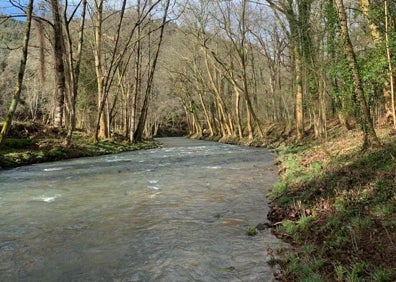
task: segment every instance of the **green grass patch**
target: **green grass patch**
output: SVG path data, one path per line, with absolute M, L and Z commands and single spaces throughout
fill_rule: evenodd
M 342 146 L 324 144 L 314 149 L 299 147 L 282 148 L 278 150 L 280 163 L 281 181 L 274 186 L 269 196 L 277 210 L 283 209 L 282 222 L 274 231 L 280 236 L 291 242 L 297 248 L 292 254 L 284 258 L 283 272 L 286 280 L 295 281 L 396 281 L 396 205 L 396 141 L 388 141 L 383 147 L 362 152 L 357 144 L 348 143 L 348 150 L 343 150 Z M 323 159 L 322 151 L 326 151 L 327 160 Z
M 28 138 L 6 138 L 3 147 L 4 147 L 3 150 L 16 150 L 21 149 L 30 148 L 35 145 L 34 141 Z
M 3 148 L 0 154 L 0 168 L 9 168 L 36 163 L 62 160 L 66 159 L 119 153 L 129 151 L 155 148 L 160 145 L 154 141 L 146 141 L 134 143 L 110 140 L 102 140 L 97 144 L 90 139 L 76 134 L 72 147 L 66 147 L 62 145 L 59 139 L 50 139 L 50 138 L 40 141 L 41 147 L 36 145 L 28 139 L 17 139 L 13 138 L 5 140 L 10 140 L 12 147 Z
M 258 231 L 256 227 L 252 226 L 248 226 L 246 229 L 245 233 L 247 234 L 245 235 L 252 236 L 256 236 L 258 233 Z

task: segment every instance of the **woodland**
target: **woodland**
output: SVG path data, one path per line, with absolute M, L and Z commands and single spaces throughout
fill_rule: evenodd
M 274 205 L 270 218 L 276 227 L 273 231 L 295 246 L 294 255 L 274 256 L 273 263 L 281 265 L 284 281 L 393 281 L 396 277 L 396 266 L 393 260 L 396 254 L 395 164 L 396 148 L 395 142 L 396 118 L 395 106 L 396 2 L 387 0 L 185 0 L 8 0 L 0 9 L 0 119 L 3 123 L 0 135 L 0 148 L 5 149 L 18 134 L 31 139 L 40 135 L 49 138 L 48 147 L 57 141 L 62 150 L 76 146 L 80 137 L 94 144 L 117 141 L 133 144 L 159 136 L 185 135 L 225 142 L 270 147 L 278 152 L 281 181 L 273 190 L 270 196 Z
M 76 128 L 89 132 L 95 140 L 120 136 L 132 142 L 152 137 L 161 128 L 179 127 L 191 135 L 223 138 L 264 138 L 270 125 L 282 125 L 287 130 L 295 130 L 296 139 L 302 138 L 311 129 L 315 138 L 326 138 L 329 120 L 336 119 L 348 129 L 356 126 L 362 130 L 364 147 L 379 144 L 374 125 L 388 123 L 395 124 L 393 58 L 395 25 L 394 18 L 395 9 L 393 1 L 285 1 L 193 1 L 187 2 L 153 1 L 34 1 L 30 19 L 21 20 L 15 16 L 26 16 L 28 7 L 16 1 L 10 1 L 8 6 L 14 6 L 15 14 L 1 17 L 1 95 L 0 114 L 3 118 L 11 114 L 17 121 L 33 121 L 67 131 L 66 141 L 71 143 L 71 136 Z M 25 56 L 24 78 L 15 91 L 21 59 Z M 27 38 L 25 54 L 21 54 L 21 46 Z M 18 106 L 10 110 L 11 101 L 17 102 Z

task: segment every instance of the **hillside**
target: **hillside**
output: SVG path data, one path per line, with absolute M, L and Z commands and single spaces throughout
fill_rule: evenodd
M 283 281 L 396 281 L 396 207 L 396 132 L 389 128 L 376 128 L 382 142 L 381 146 L 362 152 L 362 134 L 356 130 L 346 131 L 336 125 L 329 132 L 330 138 L 326 140 L 277 147 L 279 172 L 282 179 L 272 190 L 269 196 L 272 201 L 272 209 L 267 218 L 274 224 L 274 233 L 291 244 L 291 250 L 280 250 L 282 260 L 272 262 L 281 264 L 283 273 Z

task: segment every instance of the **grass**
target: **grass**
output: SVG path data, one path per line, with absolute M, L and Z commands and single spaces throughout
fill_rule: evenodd
M 256 227 L 252 226 L 248 225 L 250 226 L 247 226 L 246 231 L 245 230 L 246 235 L 251 236 L 256 236 L 258 233 L 258 231 Z
M 361 136 L 356 132 L 347 132 L 340 136 L 310 147 L 299 146 L 283 147 L 278 150 L 281 180 L 272 190 L 269 196 L 273 204 L 269 219 L 277 223 L 276 234 L 291 243 L 296 250 L 284 256 L 281 264 L 285 281 L 396 281 L 396 200 L 396 136 L 390 136 L 386 130 L 380 131 L 381 138 L 384 143 L 382 147 L 363 152 L 359 146 Z

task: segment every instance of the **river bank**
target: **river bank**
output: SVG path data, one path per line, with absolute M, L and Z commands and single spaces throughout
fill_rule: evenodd
M 342 132 L 325 141 L 312 144 L 288 145 L 278 147 L 278 164 L 281 181 L 275 185 L 269 196 L 272 201 L 272 209 L 268 217 L 276 226 L 274 233 L 293 245 L 294 252 L 284 255 L 280 263 L 283 267 L 283 275 L 286 281 L 396 281 L 396 207 L 396 137 L 393 131 L 386 128 L 381 128 L 376 130 L 384 146 L 365 151 L 361 151 L 362 137 L 359 131 Z
M 291 244 L 292 250 L 284 251 L 277 263 L 281 264 L 283 281 L 396 281 L 396 197 L 396 131 L 386 127 L 376 129 L 383 145 L 362 152 L 362 133 L 358 130 L 345 130 L 340 126 L 333 126 L 327 140 L 315 141 L 309 138 L 297 143 L 286 138 L 283 143 L 273 146 L 278 155 L 277 164 L 281 180 L 274 187 L 269 195 L 272 208 L 268 216 L 274 227 L 273 232 L 280 238 Z
M 72 146 L 65 146 L 63 142 L 66 133 L 58 131 L 52 128 L 33 123 L 17 123 L 13 125 L 9 136 L 0 152 L 0 169 L 7 169 L 37 163 L 62 160 L 74 158 L 89 157 L 145 149 L 149 149 L 159 147 L 159 143 L 151 140 L 142 142 L 132 143 L 120 140 L 101 140 L 96 144 L 87 133 L 80 131 L 76 131 L 73 136 Z

